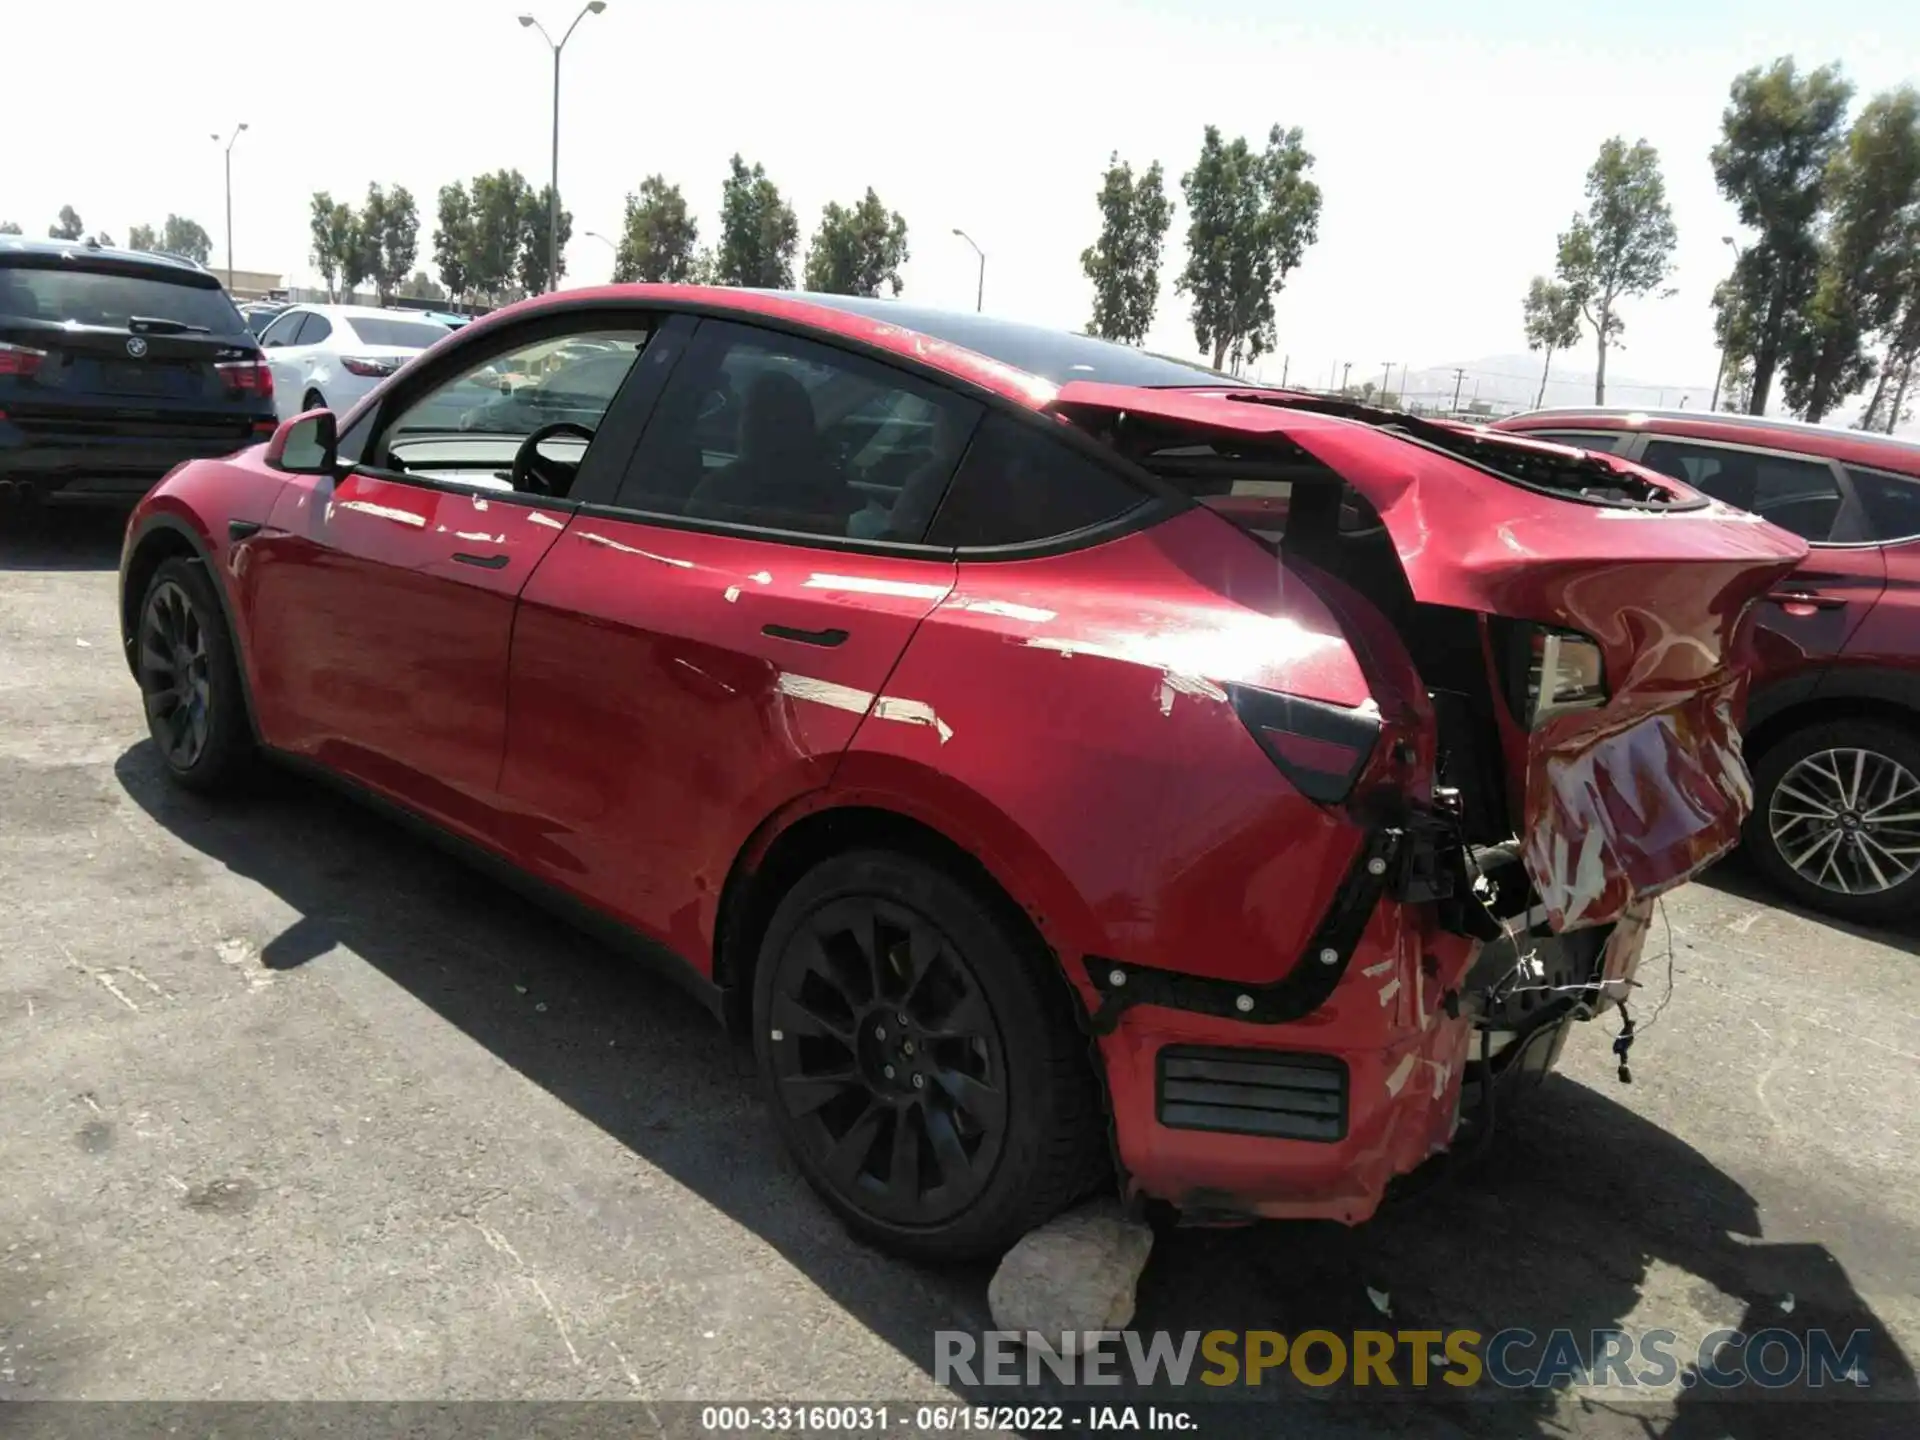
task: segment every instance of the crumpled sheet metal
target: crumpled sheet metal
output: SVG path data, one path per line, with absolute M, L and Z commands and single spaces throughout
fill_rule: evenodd
M 1744 710 L 1746 674 L 1742 670 L 1660 706 L 1650 697 L 1601 729 L 1589 711 L 1552 719 L 1530 738 L 1524 816 L 1524 861 L 1556 932 L 1620 919 L 1636 901 L 1648 900 L 1682 884 L 1732 849 L 1752 805 L 1752 781 L 1743 757 L 1738 722 Z

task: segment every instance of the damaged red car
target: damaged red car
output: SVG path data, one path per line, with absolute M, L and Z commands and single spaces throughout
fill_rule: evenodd
M 177 469 L 133 515 L 120 567 L 123 633 L 159 757 L 183 786 L 232 787 L 261 755 L 312 769 L 396 811 L 682 979 L 750 1038 L 776 1123 L 809 1181 L 860 1235 L 913 1256 L 988 1255 L 1103 1183 L 1205 1220 L 1268 1216 L 1365 1220 L 1390 1182 L 1452 1143 L 1467 1082 L 1551 1066 L 1573 1024 L 1629 1000 L 1653 901 L 1733 845 L 1751 799 L 1738 739 L 1752 603 L 1807 553 L 1800 539 L 1621 459 L 1282 393 L 1084 337 L 869 300 L 639 286 L 566 292 L 495 313 L 437 344 L 346 415 L 302 414 L 260 447 Z

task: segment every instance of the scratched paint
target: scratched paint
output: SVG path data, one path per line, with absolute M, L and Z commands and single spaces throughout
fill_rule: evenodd
M 926 702 L 901 697 L 881 695 L 832 682 L 782 671 L 777 678 L 776 687 L 782 694 L 862 715 L 870 713 L 876 719 L 923 726 L 934 729 L 942 746 L 950 740 L 954 732 Z

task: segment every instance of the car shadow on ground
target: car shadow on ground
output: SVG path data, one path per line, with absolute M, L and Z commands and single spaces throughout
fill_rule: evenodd
M 308 780 L 272 773 L 245 799 L 214 804 L 171 788 L 150 743 L 138 743 L 115 763 L 120 784 L 155 821 L 194 848 L 274 893 L 301 917 L 262 951 L 272 968 L 347 963 L 334 946 L 350 949 L 493 1055 L 761 1238 L 903 1356 L 932 1371 L 936 1329 L 989 1329 L 986 1267 L 926 1271 L 875 1255 L 831 1224 L 780 1149 L 771 1125 L 741 1134 L 737 1112 L 756 1092 L 749 1057 L 673 986 L 581 936 L 399 828 Z M 1767 1244 L 1752 1197 L 1696 1151 L 1605 1094 L 1556 1077 L 1517 1105 L 1503 1099 L 1498 1141 L 1475 1168 L 1390 1204 L 1366 1227 L 1296 1224 L 1162 1233 L 1140 1289 L 1134 1327 L 1144 1330 L 1403 1330 L 1608 1330 L 1630 1315 L 1656 1270 L 1667 1293 L 1714 1290 L 1742 1312 L 1749 1331 L 1790 1323 L 1794 1330 L 1871 1331 L 1873 1395 L 1913 1395 L 1913 1367 L 1824 1246 Z M 1308 1388 L 1279 1370 L 1258 1390 L 1083 1389 L 1078 1398 L 1106 1404 L 1162 1400 L 1194 1409 L 1206 1434 L 1549 1436 L 1568 1432 L 1548 1398 L 1457 1403 L 1444 1385 L 1418 1396 Z M 1695 1386 L 1670 1407 L 1595 1406 L 1576 1419 L 1577 1433 L 1711 1439 L 1874 1432 L 1909 1406 L 1768 1402 L 1728 1409 Z M 958 1387 L 980 1404 L 1063 1397 L 1062 1391 Z M 1702 1337 L 1683 1335 L 1674 1348 L 1684 1363 Z M 727 1114 L 703 1121 L 700 1097 Z
M 37 570 L 54 571 L 113 570 L 117 568 L 129 511 L 125 508 L 48 506 L 43 508 L 10 504 L 0 505 L 0 572 Z

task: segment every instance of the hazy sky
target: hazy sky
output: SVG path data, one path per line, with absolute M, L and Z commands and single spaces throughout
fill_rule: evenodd
M 1174 194 L 1209 122 L 1258 140 L 1273 122 L 1303 127 L 1325 198 L 1319 239 L 1279 300 L 1280 349 L 1309 381 L 1350 360 L 1356 381 L 1390 360 L 1422 367 L 1523 349 L 1519 301 L 1530 275 L 1547 269 L 1599 142 L 1617 132 L 1659 148 L 1680 237 L 1672 298 L 1631 304 L 1618 375 L 1706 387 L 1716 369 L 1707 297 L 1728 266 L 1732 213 L 1715 191 L 1707 159 L 1732 76 L 1787 52 L 1809 65 L 1837 58 L 1863 93 L 1920 77 L 1920 5 L 1859 7 L 1798 0 L 1284 3 L 1279 0 L 1019 0 L 705 0 L 616 0 L 582 22 L 564 56 L 560 188 L 575 218 L 568 283 L 605 279 L 613 255 L 584 231 L 618 232 L 624 194 L 655 170 L 682 185 L 710 239 L 726 160 L 735 150 L 766 165 L 810 233 L 826 200 L 854 201 L 870 185 L 910 223 L 909 299 L 964 308 L 974 303 L 974 255 L 950 230 L 962 225 L 987 249 L 987 309 L 1064 327 L 1085 323 L 1091 298 L 1077 258 L 1098 228 L 1093 196 L 1109 153 L 1166 167 Z M 572 0 L 0 0 L 0 44 L 14 137 L 0 171 L 0 214 L 38 235 L 66 202 L 117 238 L 174 210 L 202 221 L 225 262 L 221 148 L 208 134 L 248 120 L 233 157 L 235 259 L 240 267 L 308 276 L 307 197 L 321 187 L 357 203 L 370 180 L 407 185 L 421 203 L 423 265 L 439 185 L 505 165 L 543 183 L 549 167 L 550 51 L 513 17 L 530 6 L 557 37 L 580 7 Z M 1196 346 L 1172 282 L 1184 254 L 1182 210 L 1170 237 L 1153 348 L 1191 355 Z

